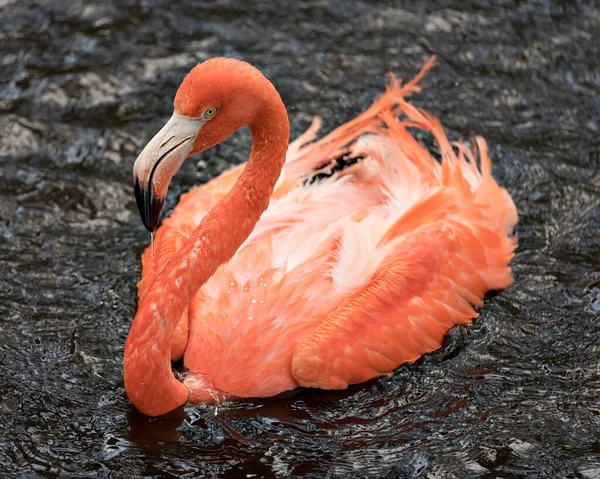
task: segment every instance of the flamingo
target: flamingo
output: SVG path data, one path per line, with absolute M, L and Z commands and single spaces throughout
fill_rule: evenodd
M 437 118 L 407 103 L 405 96 L 420 91 L 419 82 L 435 61 L 432 57 L 413 80 L 403 85 L 392 75 L 384 95 L 359 116 L 315 142 L 320 120 L 316 117 L 307 131 L 289 145 L 289 122 L 283 102 L 272 83 L 246 61 L 215 57 L 195 66 L 183 80 L 174 99 L 174 114 L 137 157 L 133 170 L 136 199 L 144 225 L 154 234 L 155 254 L 149 246 L 142 256 L 142 276 L 138 285 L 139 305 L 124 348 L 124 385 L 131 402 L 146 415 L 157 416 L 188 403 L 212 403 L 228 398 L 267 397 L 300 387 L 340 389 L 392 372 L 395 368 L 441 347 L 444 335 L 452 326 L 471 322 L 478 314 L 485 291 L 507 288 L 513 280 L 509 264 L 518 241 L 513 233 L 518 217 L 512 198 L 494 181 L 485 140 L 474 136 L 471 147 L 448 141 Z M 224 141 L 229 135 L 247 124 L 252 134 L 252 149 L 247 163 L 231 169 L 206 184 L 183 195 L 173 214 L 156 229 L 170 180 L 186 158 Z M 433 135 L 442 155 L 439 161 L 409 132 L 414 128 Z M 182 359 L 188 372 L 182 380 L 175 378 L 170 361 Z

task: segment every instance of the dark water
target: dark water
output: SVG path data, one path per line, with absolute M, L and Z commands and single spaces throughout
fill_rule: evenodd
M 600 478 L 600 120 L 599 13 L 597 1 L 453 1 L 419 2 L 279 1 L 106 0 L 102 2 L 1 0 L 0 17 L 0 477 L 413 477 L 440 478 L 463 477 Z M 281 398 L 193 408 L 151 421 L 134 411 L 123 392 L 122 350 L 135 308 L 140 253 L 150 240 L 137 214 L 131 183 L 131 166 L 138 152 L 171 113 L 171 100 L 181 78 L 197 61 L 219 54 L 250 60 L 273 79 L 289 109 L 294 136 L 306 127 L 313 112 L 324 116 L 326 130 L 356 115 L 383 87 L 388 69 L 408 79 L 433 52 L 440 64 L 425 81 L 431 87 L 415 101 L 441 116 L 451 136 L 477 131 L 490 141 L 496 178 L 509 189 L 518 207 L 520 246 L 514 262 L 515 287 L 487 299 L 485 311 L 474 325 L 450 332 L 443 350 L 397 370 L 392 376 L 341 392 L 300 391 Z M 250 137 L 242 132 L 220 147 L 186 164 L 171 186 L 171 208 L 180 193 L 246 158 Z

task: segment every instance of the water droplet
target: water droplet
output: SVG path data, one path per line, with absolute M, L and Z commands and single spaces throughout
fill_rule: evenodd
M 254 297 L 251 301 L 252 304 L 255 304 L 256 303 L 256 299 Z
M 248 320 L 253 320 L 254 319 L 253 315 L 249 315 L 248 318 Z

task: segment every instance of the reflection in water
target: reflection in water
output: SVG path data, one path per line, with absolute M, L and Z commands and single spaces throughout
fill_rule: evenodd
M 144 415 L 132 406 L 127 414 L 127 418 L 129 425 L 129 440 L 140 448 L 146 448 L 156 450 L 160 450 L 164 443 L 171 443 L 177 441 L 182 435 L 177 429 L 187 417 L 186 413 L 183 407 L 177 409 L 157 418 L 150 418 Z
M 600 101 L 594 7 L 583 2 L 406 2 L 336 1 L 224 2 L 111 0 L 96 3 L 61 0 L 37 4 L 27 0 L 0 4 L 0 363 L 0 476 L 30 477 L 450 477 L 599 477 L 600 453 L 598 434 L 600 277 L 598 271 L 600 191 L 598 143 Z M 180 409 L 163 418 L 147 419 L 134 410 L 123 393 L 122 350 L 135 308 L 140 254 L 149 239 L 137 216 L 130 171 L 138 152 L 170 115 L 176 87 L 193 64 L 208 57 L 224 54 L 252 61 L 274 81 L 288 107 L 294 136 L 305 129 L 313 113 L 323 115 L 325 131 L 355 116 L 381 90 L 388 69 L 406 79 L 433 53 L 440 63 L 425 82 L 431 87 L 414 102 L 440 115 L 450 136 L 481 134 L 489 140 L 496 179 L 510 191 L 520 212 L 519 248 L 513 264 L 516 282 L 511 289 L 487 298 L 482 316 L 471 326 L 451 331 L 442 350 L 398 369 L 393 375 L 339 392 L 301 390 L 275 398 Z M 233 136 L 227 143 L 186 163 L 172 184 L 166 214 L 182 192 L 248 157 L 248 131 Z

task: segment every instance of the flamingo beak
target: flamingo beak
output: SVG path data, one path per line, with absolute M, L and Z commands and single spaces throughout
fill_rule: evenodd
M 134 188 L 138 208 L 144 225 L 148 231 L 154 232 L 158 225 L 160 215 L 171 179 L 181 166 L 184 160 L 191 155 L 195 141 L 205 121 L 188 117 L 174 113 L 172 117 L 148 144 L 139 155 L 134 164 L 133 171 Z

